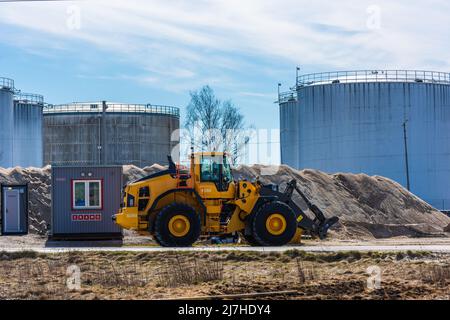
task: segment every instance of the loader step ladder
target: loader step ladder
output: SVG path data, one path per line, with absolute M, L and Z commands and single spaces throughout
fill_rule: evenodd
M 177 180 L 177 189 L 186 189 L 190 188 L 190 187 L 187 182 L 187 180 L 191 177 L 189 173 L 186 168 L 181 166 L 177 164 L 176 167 L 176 172 L 175 177 Z

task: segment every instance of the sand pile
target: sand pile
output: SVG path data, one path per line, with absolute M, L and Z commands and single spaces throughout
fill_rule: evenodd
M 331 175 L 315 170 L 308 170 L 298 171 L 286 166 L 276 167 L 255 166 L 251 167 L 242 166 L 237 169 L 235 174 L 236 178 L 243 178 L 252 179 L 259 176 L 262 183 L 274 183 L 280 185 L 280 190 L 284 190 L 286 183 L 293 179 L 297 180 L 300 188 L 312 202 L 322 209 L 327 217 L 334 215 L 340 217 L 340 223 L 334 228 L 332 233 L 333 237 L 344 239 L 359 238 L 386 238 L 398 236 L 406 236 L 415 237 L 437 235 L 443 235 L 444 229 L 448 230 L 450 218 L 408 191 L 399 184 L 385 177 L 375 176 L 371 177 L 364 174 L 337 174 Z M 294 200 L 304 210 L 308 209 L 299 196 L 294 192 Z
M 370 177 L 366 175 L 342 174 L 329 175 L 315 170 L 296 171 L 284 165 L 278 168 L 259 166 L 241 166 L 234 171 L 236 178 L 245 178 L 253 181 L 258 175 L 263 183 L 276 183 L 284 190 L 286 183 L 295 178 L 298 182 L 299 186 L 310 199 L 314 203 L 322 209 L 327 216 L 335 215 L 341 218 L 340 222 L 331 233 L 333 237 L 342 239 L 383 238 L 398 236 L 408 236 L 413 237 L 437 235 L 444 235 L 444 227 L 447 232 L 450 224 L 450 218 L 430 206 L 395 182 L 386 178 L 376 176 Z M 51 167 L 43 168 L 28 168 L 0 169 L 0 183 L 7 184 L 29 184 L 30 233 L 45 234 L 50 221 L 51 195 L 50 183 L 51 179 Z M 142 169 L 132 166 L 124 166 L 124 184 L 150 174 L 164 169 L 164 166 L 156 165 Z M 298 195 L 294 192 L 294 200 L 306 211 L 306 207 Z
M 132 165 L 129 165 L 123 166 L 123 183 L 126 184 L 139 179 L 143 177 L 154 173 L 159 171 L 166 170 L 166 167 L 162 166 L 158 164 L 154 164 L 154 165 L 142 169 Z

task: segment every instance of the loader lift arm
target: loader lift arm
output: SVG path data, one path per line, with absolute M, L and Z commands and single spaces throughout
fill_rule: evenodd
M 312 233 L 312 235 L 318 236 L 321 240 L 325 239 L 329 228 L 339 221 L 339 218 L 337 217 L 326 218 L 322 211 L 306 197 L 306 195 L 298 188 L 297 181 L 294 179 L 288 183 L 284 193 L 284 201 L 295 210 L 300 213 L 302 217 L 297 225 L 301 228 Z M 299 194 L 306 204 L 310 211 L 314 214 L 315 218 L 316 219 L 312 220 L 306 216 L 300 208 L 293 202 L 292 197 L 294 190 Z

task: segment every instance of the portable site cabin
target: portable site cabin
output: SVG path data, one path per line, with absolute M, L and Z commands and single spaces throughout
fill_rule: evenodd
M 117 213 L 121 202 L 122 176 L 122 166 L 73 167 L 52 166 L 52 217 L 50 239 L 68 239 L 72 240 L 95 239 L 122 239 L 122 231 L 112 220 L 112 216 Z
M 28 233 L 28 189 L 27 185 L 1 185 L 1 235 L 23 235 Z

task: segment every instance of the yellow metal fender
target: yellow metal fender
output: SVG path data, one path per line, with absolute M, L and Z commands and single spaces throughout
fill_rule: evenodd
M 245 229 L 245 223 L 240 219 L 246 216 L 245 212 L 243 211 L 238 207 L 237 206 L 227 226 L 226 232 L 229 233 L 240 231 Z M 239 216 L 242 215 L 242 217 Z

